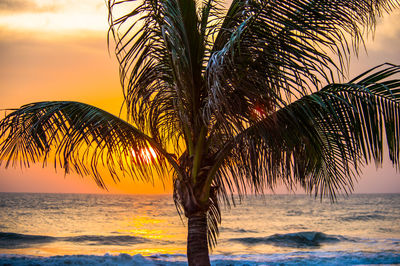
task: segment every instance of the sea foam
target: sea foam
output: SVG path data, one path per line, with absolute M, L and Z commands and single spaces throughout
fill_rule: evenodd
M 370 264 L 400 264 L 400 254 L 385 252 L 372 253 L 358 252 L 348 253 L 350 252 L 295 252 L 293 253 L 276 254 L 242 255 L 211 255 L 211 265 L 216 266 L 220 266 L 233 265 L 237 266 L 252 265 L 345 265 Z M 170 266 L 187 265 L 185 255 L 175 254 L 177 255 L 155 255 L 148 257 L 143 256 L 139 254 L 131 256 L 127 254 L 111 255 L 107 254 L 103 256 L 89 255 L 71 255 L 44 257 L 17 255 L 0 255 L 0 265 L 41 265 L 45 266 L 50 265 L 104 265 L 112 266 L 123 265 L 166 266 Z

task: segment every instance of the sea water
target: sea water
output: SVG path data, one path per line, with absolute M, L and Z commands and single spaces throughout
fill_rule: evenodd
M 171 195 L 55 194 L 0 193 L 0 265 L 186 265 L 186 219 L 178 215 Z M 366 194 L 339 197 L 336 203 L 318 199 L 305 195 L 267 195 L 263 197 L 249 196 L 232 208 L 222 208 L 222 222 L 217 246 L 211 252 L 211 265 L 345 265 L 368 264 L 400 264 L 400 194 Z

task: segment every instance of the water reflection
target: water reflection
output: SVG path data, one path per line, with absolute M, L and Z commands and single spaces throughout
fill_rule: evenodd
M 0 198 L 0 253 L 40 255 L 95 254 L 99 255 L 124 253 L 149 255 L 158 253 L 167 254 L 186 254 L 186 227 L 179 218 L 170 196 L 93 195 L 39 194 L 23 194 L 1 193 Z M 400 250 L 400 196 L 371 196 L 355 195 L 336 204 L 316 201 L 306 196 L 280 196 L 276 195 L 263 198 L 250 197 L 234 209 L 223 209 L 223 218 L 217 247 L 213 250 L 213 254 L 253 254 L 280 253 L 317 250 L 322 252 L 350 250 L 355 251 Z M 313 235 L 322 236 L 320 240 L 300 239 L 304 236 L 308 237 Z M 6 248 L 12 240 L 15 246 Z M 51 239 L 48 241 L 38 241 L 34 239 Z M 329 241 L 335 238 L 339 241 Z

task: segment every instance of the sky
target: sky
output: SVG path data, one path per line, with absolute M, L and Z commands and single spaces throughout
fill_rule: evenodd
M 0 0 L 0 109 L 13 108 L 32 102 L 52 100 L 69 100 L 87 103 L 101 108 L 118 116 L 122 100 L 122 90 L 119 83 L 118 66 L 111 49 L 109 54 L 107 47 L 107 9 L 104 0 Z M 99 189 L 91 178 L 74 175 L 64 175 L 61 169 L 56 172 L 52 167 L 43 168 L 39 163 L 28 169 L 16 169 L 0 167 L 0 191 L 15 192 L 93 193 L 105 193 Z M 396 10 L 379 21 L 375 35 L 367 37 L 366 46 L 368 54 L 362 49 L 358 58 L 353 55 L 349 76 L 353 76 L 367 69 L 384 62 L 400 63 L 400 11 Z M 395 171 L 387 159 L 383 162 L 383 168 L 377 170 L 374 165 L 367 166 L 355 187 L 355 193 L 400 193 L 400 174 Z M 166 181 L 164 187 L 160 181 L 154 184 L 144 184 L 127 178 L 117 185 L 109 183 L 109 193 L 135 193 L 139 194 L 154 193 L 171 193 L 170 181 Z M 276 193 L 286 193 L 285 188 L 278 188 Z

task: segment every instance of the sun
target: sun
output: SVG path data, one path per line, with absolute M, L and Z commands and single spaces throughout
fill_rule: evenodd
M 143 164 L 148 164 L 152 163 L 157 160 L 157 154 L 153 148 L 151 147 L 147 147 L 149 148 L 144 148 L 139 151 L 140 152 L 135 152 L 132 148 L 131 150 L 132 156 L 133 154 L 133 159 L 134 163 L 138 164 L 139 163 Z

